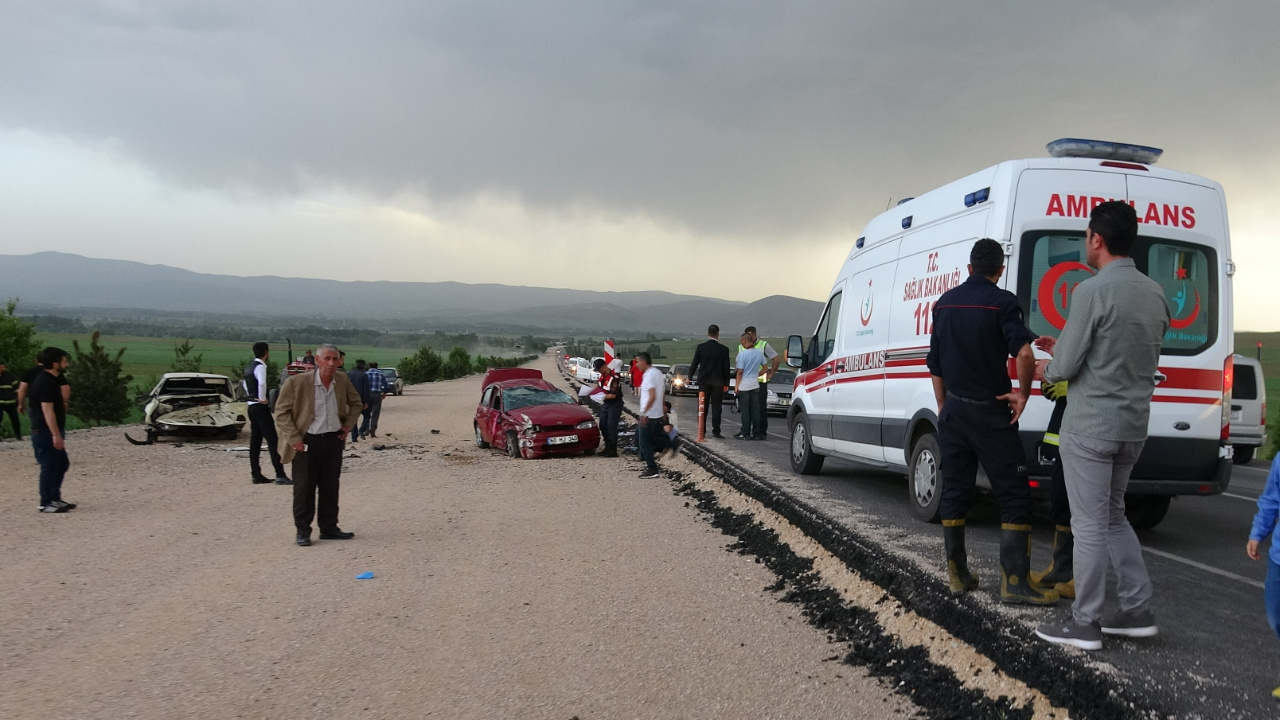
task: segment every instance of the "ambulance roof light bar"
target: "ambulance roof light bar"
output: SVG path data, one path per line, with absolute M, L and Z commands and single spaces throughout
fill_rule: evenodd
M 1141 145 L 1075 138 L 1062 138 L 1046 144 L 1046 148 L 1050 156 L 1056 158 L 1072 157 L 1134 162 L 1146 164 L 1155 164 L 1163 153 L 1162 149 Z

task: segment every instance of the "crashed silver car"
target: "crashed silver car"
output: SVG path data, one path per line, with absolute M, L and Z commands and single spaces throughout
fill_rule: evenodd
M 159 435 L 236 438 L 247 420 L 247 407 L 239 387 L 226 376 L 206 373 L 165 373 L 152 391 L 138 400 L 144 404 L 144 428 L 147 439 L 139 441 L 126 434 L 127 441 L 137 445 L 152 444 Z

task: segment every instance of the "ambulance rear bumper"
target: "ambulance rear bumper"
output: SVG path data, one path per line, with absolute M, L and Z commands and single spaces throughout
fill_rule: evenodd
M 1228 490 L 1232 470 L 1231 449 L 1216 440 L 1163 437 L 1150 437 L 1144 447 L 1143 452 L 1132 472 L 1127 490 L 1129 494 L 1152 495 L 1216 495 Z M 1040 480 L 1045 489 L 1053 470 L 1052 462 L 1048 462 L 1040 442 L 1043 433 L 1021 433 L 1029 464 L 1029 473 L 1032 479 Z

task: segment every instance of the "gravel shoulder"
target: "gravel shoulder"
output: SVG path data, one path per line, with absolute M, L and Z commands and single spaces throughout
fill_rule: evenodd
M 82 507 L 65 515 L 36 514 L 36 469 L 28 444 L 0 443 L 0 571 L 0 718 L 531 717 L 888 717 L 915 714 L 914 705 L 856 667 L 829 660 L 840 651 L 766 587 L 775 578 L 751 559 L 725 551 L 727 541 L 662 480 L 639 480 L 635 459 L 578 458 L 526 461 L 475 448 L 470 427 L 479 384 L 475 378 L 408 388 L 383 406 L 384 451 L 367 441 L 350 446 L 343 474 L 341 524 L 357 538 L 294 547 L 289 487 L 249 484 L 247 458 L 230 443 L 164 441 L 148 448 L 129 446 L 118 428 L 79 431 L 68 438 L 72 465 L 63 494 Z M 376 573 L 373 580 L 354 580 L 362 570 Z M 550 361 L 535 364 L 553 378 Z

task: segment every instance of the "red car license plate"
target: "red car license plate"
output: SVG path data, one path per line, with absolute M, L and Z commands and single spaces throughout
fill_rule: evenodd
M 549 445 L 568 444 L 576 443 L 578 440 L 578 435 L 568 435 L 566 436 L 557 436 L 548 438 L 547 442 Z

